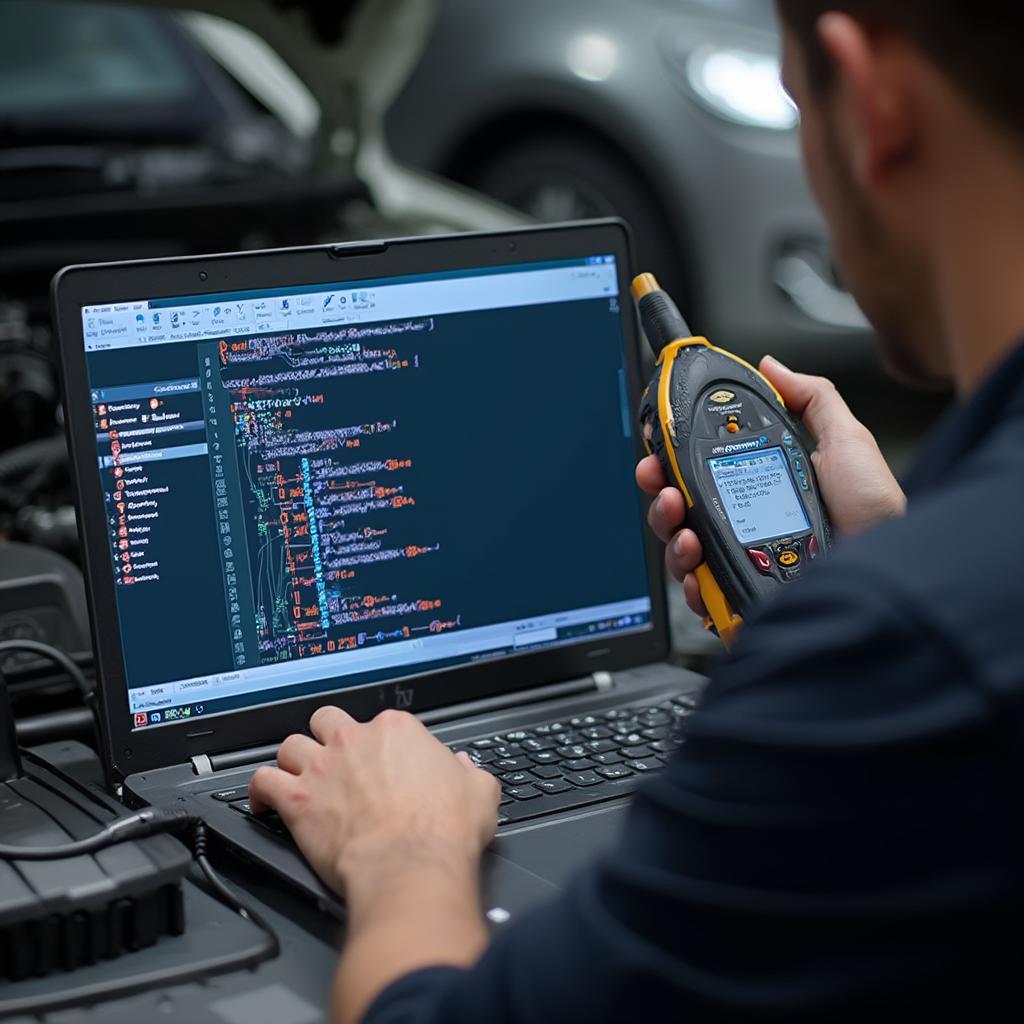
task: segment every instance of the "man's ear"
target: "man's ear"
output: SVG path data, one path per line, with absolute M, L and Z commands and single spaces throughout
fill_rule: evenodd
M 892 171 L 901 164 L 914 143 L 913 107 L 905 74 L 907 46 L 893 36 L 874 37 L 855 19 L 840 13 L 827 13 L 818 22 L 819 39 L 835 70 L 836 82 L 835 92 L 836 110 L 841 122 L 838 127 L 850 156 L 853 179 L 867 192 L 886 184 Z

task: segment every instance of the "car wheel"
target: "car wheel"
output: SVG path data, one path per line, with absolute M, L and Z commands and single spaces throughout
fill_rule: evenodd
M 654 271 L 684 309 L 688 304 L 687 287 L 676 240 L 666 224 L 666 215 L 640 174 L 615 150 L 587 137 L 542 136 L 519 140 L 491 156 L 470 175 L 467 184 L 525 212 L 543 222 L 552 222 L 610 216 L 622 216 L 632 227 L 638 269 Z

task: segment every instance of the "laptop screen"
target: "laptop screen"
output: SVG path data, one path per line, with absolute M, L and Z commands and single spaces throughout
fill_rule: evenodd
M 132 728 L 150 728 L 479 661 L 653 628 L 639 501 L 633 482 L 634 456 L 617 269 L 612 255 L 473 269 L 418 276 L 83 307 L 82 320 Z

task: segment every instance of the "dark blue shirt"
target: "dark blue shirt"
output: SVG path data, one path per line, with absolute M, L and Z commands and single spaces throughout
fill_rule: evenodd
M 702 707 L 690 720 L 687 741 L 667 771 L 639 791 L 620 845 L 578 876 L 560 899 L 500 931 L 476 968 L 423 970 L 392 985 L 370 1011 L 367 1024 L 522 1024 L 680 1019 L 688 1022 L 926 1020 L 958 1013 L 991 1021 L 1001 1000 L 1019 1003 L 1024 838 L 1024 347 L 1014 353 L 971 400 L 952 411 L 929 439 L 907 481 L 909 513 L 849 542 L 750 620 L 733 652 L 712 676 Z

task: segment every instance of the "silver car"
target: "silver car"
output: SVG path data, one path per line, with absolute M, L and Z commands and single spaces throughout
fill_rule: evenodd
M 470 185 L 547 222 L 616 213 L 632 222 L 641 264 L 658 271 L 690 315 L 693 326 L 751 357 L 769 351 L 830 372 L 867 356 L 869 334 L 860 311 L 834 275 L 823 222 L 807 190 L 799 156 L 796 112 L 778 83 L 778 37 L 769 0 L 524 0 L 512 5 L 487 0 L 443 0 L 423 57 L 386 115 L 385 135 L 396 158 Z

